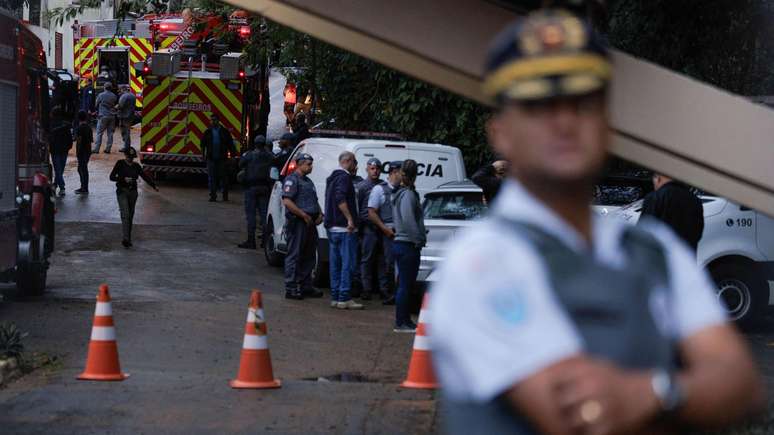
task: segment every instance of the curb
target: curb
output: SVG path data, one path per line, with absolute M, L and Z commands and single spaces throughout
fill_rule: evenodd
M 19 362 L 16 357 L 5 359 L 0 359 L 0 388 L 4 387 L 7 383 L 20 377 L 22 373 Z

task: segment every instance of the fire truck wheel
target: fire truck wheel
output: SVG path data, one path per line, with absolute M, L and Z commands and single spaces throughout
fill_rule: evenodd
M 20 263 L 17 267 L 16 280 L 17 294 L 22 297 L 27 296 L 38 296 L 44 293 L 46 285 L 48 265 L 47 261 L 41 255 L 46 244 L 44 235 L 41 239 L 35 240 L 31 242 L 31 249 L 34 254 L 29 256 L 27 260 Z M 32 244 L 37 244 L 37 247 L 33 248 Z
M 274 235 L 273 221 L 269 220 L 267 227 L 267 233 L 266 237 L 264 241 L 264 252 L 267 263 L 271 266 L 280 267 L 284 265 L 284 257 L 276 248 L 276 243 Z

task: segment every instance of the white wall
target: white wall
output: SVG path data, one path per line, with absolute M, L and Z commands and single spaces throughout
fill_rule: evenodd
M 55 67 L 55 33 L 58 32 L 63 35 L 62 43 L 62 67 L 73 72 L 74 58 L 73 32 L 72 27 L 74 20 L 65 20 L 60 27 L 54 24 L 53 20 L 50 24 L 50 29 L 46 29 L 42 27 L 29 25 L 27 26 L 43 41 L 43 47 L 46 53 L 48 67 L 52 68 Z M 113 11 L 112 2 L 104 1 L 100 9 L 88 9 L 74 18 L 80 22 L 107 19 L 113 19 Z M 52 10 L 59 7 L 65 7 L 73 2 L 70 0 L 43 0 L 41 6 L 44 16 L 41 21 L 43 21 L 47 10 Z M 24 19 L 29 20 L 29 9 L 26 5 L 24 11 Z

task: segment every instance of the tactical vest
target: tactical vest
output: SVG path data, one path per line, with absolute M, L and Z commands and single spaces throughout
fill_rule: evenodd
M 379 185 L 384 182 L 380 179 L 375 181 L 369 178 L 367 178 L 356 185 L 356 189 L 358 209 L 358 216 L 362 224 L 363 223 L 368 223 L 368 209 L 367 205 L 370 194 L 374 186 Z
M 675 341 L 670 331 L 661 331 L 673 316 L 668 309 L 670 305 L 669 273 L 665 253 L 660 243 L 650 234 L 635 226 L 627 227 L 620 240 L 621 250 L 627 261 L 625 269 L 617 269 L 601 263 L 591 255 L 575 252 L 556 238 L 533 225 L 497 218 L 502 227 L 514 232 L 533 246 L 544 264 L 554 296 L 580 335 L 584 352 L 627 369 L 675 368 L 678 363 Z M 444 400 L 446 428 L 450 434 L 493 433 L 538 434 L 524 418 L 518 415 L 503 397 L 484 403 Z M 665 308 L 657 315 L 666 315 L 666 319 L 654 319 L 653 308 L 654 304 Z

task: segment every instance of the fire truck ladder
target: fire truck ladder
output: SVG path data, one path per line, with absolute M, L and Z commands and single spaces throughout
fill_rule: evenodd
M 171 115 L 172 109 L 167 111 L 166 136 L 166 143 L 177 143 L 176 139 L 183 138 L 184 142 L 188 140 L 189 134 L 189 114 L 192 77 L 192 70 L 189 66 L 187 78 L 183 79 L 173 76 L 170 83 L 170 92 L 168 95 L 168 103 L 170 107 L 175 103 L 180 104 L 178 97 L 185 97 L 185 109 L 178 109 L 185 113 L 182 119 L 175 120 Z M 177 134 L 173 134 L 173 131 L 180 122 L 184 124 L 182 130 L 178 131 Z M 176 92 L 178 85 L 182 82 L 186 82 L 185 86 L 180 92 Z M 189 65 L 191 65 L 191 59 L 189 59 Z

